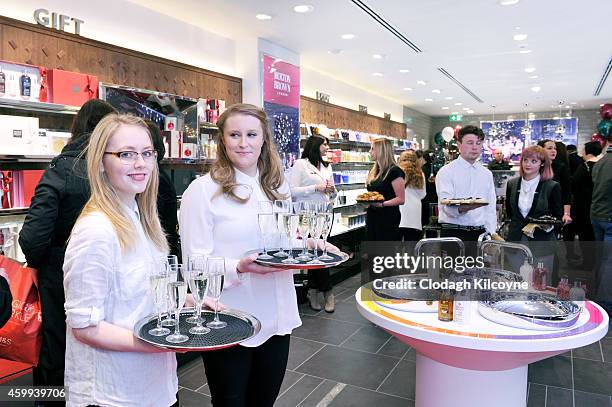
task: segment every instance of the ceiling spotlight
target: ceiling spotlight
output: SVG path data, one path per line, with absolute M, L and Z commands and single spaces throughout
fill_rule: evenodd
M 448 96 L 443 99 L 447 100 L 451 100 L 454 98 L 452 96 Z
M 454 106 L 460 106 L 464 104 L 460 102 L 458 102 L 454 104 L 456 105 Z
M 418 85 L 423 85 L 423 86 L 427 84 L 427 82 L 420 80 L 418 81 L 417 82 Z
M 474 114 L 474 111 L 472 110 L 468 110 L 467 113 L 470 114 Z
M 260 13 L 255 16 L 256 19 L 261 20 L 268 20 L 272 19 L 272 16 L 267 14 Z
M 410 87 L 409 87 L 404 87 L 403 90 L 406 91 L 410 91 L 414 89 Z
M 526 34 L 517 34 L 513 36 L 513 39 L 516 41 L 523 41 L 527 39 L 528 35 Z
M 382 77 L 383 75 L 384 74 L 379 72 L 375 72 L 371 74 L 373 75 L 372 76 Z
M 430 98 L 426 98 L 425 101 L 430 102 L 432 102 L 434 100 Z
M 541 87 L 539 86 L 535 86 L 530 89 L 534 92 L 539 92 L 541 89 Z
M 499 0 L 499 4 L 502 6 L 510 6 L 518 4 L 520 0 Z
M 467 111 L 472 110 L 468 107 L 464 108 L 461 110 Z
M 536 71 L 536 68 L 532 67 L 528 67 L 523 70 L 527 73 L 531 73 Z
M 440 94 L 442 92 L 438 89 L 434 89 L 433 88 L 432 93 Z
M 374 54 L 373 53 L 372 58 L 377 59 L 383 59 L 384 57 L 384 55 L 380 54 Z
M 411 71 L 408 69 L 400 69 L 399 72 L 402 73 L 408 73 Z
M 345 40 L 350 40 L 355 38 L 356 36 L 353 34 L 343 34 L 342 33 L 341 38 Z
M 312 12 L 314 9 L 314 7 L 310 5 L 298 5 L 293 7 L 293 11 L 297 13 L 305 13 Z
M 450 107 L 445 107 L 447 106 L 440 108 L 443 110 L 448 110 L 449 108 Z
M 521 54 L 528 54 L 532 52 L 532 50 L 527 49 L 519 51 Z

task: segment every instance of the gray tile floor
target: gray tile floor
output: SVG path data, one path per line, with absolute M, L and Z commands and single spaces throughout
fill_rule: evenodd
M 361 317 L 355 306 L 354 292 L 360 284 L 359 275 L 343 282 L 334 288 L 338 302 L 336 310 L 333 314 L 311 311 L 307 305 L 299 306 L 304 324 L 293 332 L 287 371 L 280 394 L 275 406 L 282 407 L 332 406 L 337 407 L 375 406 L 379 407 L 414 406 L 415 390 L 415 351 Z M 530 365 L 529 378 L 528 407 L 612 407 L 612 332 L 606 338 L 592 345 Z M 181 406 L 210 406 L 210 398 L 201 361 L 196 360 L 180 369 L 179 376 Z

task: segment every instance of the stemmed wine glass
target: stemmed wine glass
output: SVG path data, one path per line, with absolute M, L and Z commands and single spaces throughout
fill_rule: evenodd
M 184 281 L 176 281 L 168 284 L 168 288 L 170 292 L 170 299 L 175 312 L 176 325 L 174 333 L 166 337 L 166 341 L 172 343 L 181 343 L 187 341 L 189 337 L 180 333 L 180 313 L 185 303 L 187 292 L 187 283 Z
M 284 221 L 282 217 L 283 214 L 290 213 L 291 205 L 291 200 L 275 200 L 274 203 L 273 211 L 275 214 L 278 227 L 281 237 L 279 247 L 280 250 L 278 252 L 274 253 L 274 257 L 283 258 L 290 256 L 283 249 L 283 240 L 284 235 L 283 231 Z
M 166 265 L 168 272 L 168 277 L 167 281 L 168 283 L 177 281 L 178 269 L 179 264 L 178 259 L 176 255 L 167 255 L 165 261 L 166 259 Z M 170 311 L 174 308 L 170 306 L 166 315 L 165 319 L 162 320 L 162 326 L 166 327 L 170 327 L 175 326 L 176 322 L 173 318 L 173 312 Z M 170 291 L 166 290 L 166 299 L 167 303 L 171 305 L 169 292 Z
M 203 255 L 199 254 L 191 254 L 187 259 L 187 263 L 185 273 L 186 280 L 188 284 L 188 286 L 194 297 L 194 300 L 197 301 L 195 291 L 191 281 L 194 276 L 198 274 L 197 271 L 200 271 L 200 275 L 206 271 L 206 259 Z M 186 322 L 194 324 L 205 322 L 201 316 L 201 308 L 198 307 L 196 301 L 196 305 L 194 308 L 194 314 L 190 317 L 186 318 Z
M 309 225 L 309 232 L 314 241 L 314 256 L 313 260 L 308 263 L 311 264 L 316 264 L 320 263 L 318 252 L 318 240 L 321 235 L 323 227 L 323 220 L 320 214 L 321 205 L 317 202 L 310 202 L 309 206 L 311 214 Z
M 201 316 L 201 310 L 202 304 L 205 298 L 208 286 L 208 271 L 206 268 L 206 261 L 204 257 L 200 255 L 193 255 L 189 257 L 189 262 L 187 278 L 191 292 L 192 292 L 195 302 L 196 315 L 186 320 L 188 322 L 196 323 L 196 326 L 190 329 L 188 333 L 199 335 L 209 333 L 210 329 L 201 325 L 205 320 Z
M 327 239 L 331 231 L 332 226 L 333 222 L 333 203 L 320 203 L 322 211 L 319 215 L 323 218 L 323 222 L 322 235 L 324 246 L 323 251 L 323 255 L 318 258 L 322 261 L 330 261 L 335 259 L 327 254 L 327 246 L 326 248 Z
M 270 242 L 270 237 L 275 236 L 278 231 L 276 216 L 273 211 L 273 202 L 269 201 L 259 201 L 258 223 L 262 237 L 263 249 L 263 253 L 258 256 L 259 259 L 264 260 L 269 260 L 274 258 L 273 256 L 269 255 L 266 246 L 266 241 Z
M 167 335 L 171 332 L 168 328 L 162 327 L 161 315 L 163 306 L 166 301 L 167 286 L 168 280 L 168 271 L 166 257 L 156 260 L 153 266 L 151 275 L 149 277 L 150 288 L 152 293 L 157 315 L 157 322 L 156 327 L 149 330 L 148 333 L 154 336 L 162 336 Z
M 312 258 L 308 252 L 307 247 L 307 241 L 309 233 L 309 225 L 311 216 L 308 210 L 307 202 L 302 201 L 294 203 L 295 212 L 298 216 L 298 231 L 302 239 L 303 248 L 302 253 L 295 259 L 302 261 L 307 261 Z
M 293 247 L 292 243 L 296 236 L 298 227 L 299 215 L 294 213 L 291 210 L 289 213 L 285 213 L 281 214 L 282 218 L 283 226 L 283 231 L 289 243 L 289 257 L 281 261 L 286 264 L 294 264 L 299 262 L 293 256 Z
M 218 307 L 219 299 L 223 290 L 225 269 L 225 258 L 221 257 L 209 257 L 208 260 L 207 265 L 209 281 L 209 295 L 215 300 L 215 313 L 214 320 L 206 324 L 207 327 L 213 329 L 218 329 L 226 327 L 227 323 L 219 320 L 218 313 Z

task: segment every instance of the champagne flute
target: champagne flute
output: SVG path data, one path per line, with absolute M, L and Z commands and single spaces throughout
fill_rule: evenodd
M 311 257 L 307 249 L 307 241 L 309 233 L 310 214 L 309 214 L 306 202 L 303 201 L 296 203 L 297 207 L 296 213 L 298 214 L 298 230 L 302 240 L 303 249 L 301 254 L 297 258 L 297 260 L 304 261 L 309 261 Z
M 176 255 L 167 255 L 166 258 L 166 265 L 168 272 L 168 283 L 177 281 L 178 269 L 178 259 Z M 165 319 L 162 320 L 162 326 L 166 327 L 170 327 L 175 326 L 176 322 L 173 318 L 173 308 L 170 299 L 169 292 L 170 291 L 166 290 L 166 301 L 168 305 L 169 303 L 168 311 L 165 316 Z
M 175 282 L 172 282 L 167 285 L 170 292 L 170 298 L 175 311 L 176 324 L 174 333 L 166 337 L 166 341 L 172 343 L 181 343 L 187 341 L 189 337 L 180 333 L 180 313 L 185 303 L 187 292 L 187 283 L 183 281 L 179 281 Z
M 320 263 L 318 253 L 318 240 L 321 233 L 316 233 L 322 229 L 318 229 L 318 225 L 319 205 L 317 202 L 309 202 L 308 205 L 310 213 L 309 232 L 314 241 L 313 260 L 308 263 L 311 264 Z
M 156 327 L 149 330 L 148 333 L 154 336 L 162 336 L 167 335 L 171 332 L 168 328 L 162 327 L 161 315 L 163 306 L 166 299 L 167 290 L 166 289 L 168 281 L 168 272 L 166 260 L 164 257 L 156 261 L 153 265 L 153 271 L 149 277 L 149 283 L 155 306 L 157 315 L 157 322 Z
M 227 323 L 219 320 L 218 313 L 218 307 L 219 299 L 223 290 L 225 269 L 225 258 L 221 257 L 209 257 L 208 260 L 207 265 L 209 281 L 209 295 L 215 300 L 215 313 L 214 320 L 206 324 L 207 327 L 213 329 L 218 329 L 226 327 Z
M 294 264 L 300 262 L 293 257 L 293 252 L 292 243 L 296 236 L 298 227 L 299 215 L 292 213 L 288 213 L 286 214 L 282 214 L 283 220 L 283 231 L 285 232 L 287 239 L 289 243 L 289 257 L 281 261 L 286 264 Z
M 280 238 L 279 249 L 281 249 L 272 256 L 280 258 L 285 258 L 290 255 L 283 250 L 283 238 L 285 234 L 283 228 L 283 220 L 281 215 L 290 212 L 291 204 L 291 200 L 275 200 L 274 202 L 273 211 L 276 215 L 276 219 L 281 239 Z
M 189 270 L 188 279 L 190 288 L 195 300 L 197 315 L 195 319 L 196 326 L 190 329 L 188 333 L 199 335 L 209 333 L 210 329 L 201 324 L 206 321 L 200 316 L 202 304 L 205 298 L 208 287 L 208 273 L 205 267 L 205 261 L 197 264 Z
M 323 203 L 322 206 L 324 210 L 321 214 L 323 218 L 323 223 L 322 234 L 324 246 L 323 251 L 323 255 L 318 258 L 322 261 L 330 261 L 335 259 L 327 254 L 327 246 L 326 248 L 327 239 L 331 231 L 333 223 L 333 204 L 329 203 Z
M 263 253 L 257 256 L 260 260 L 269 260 L 275 258 L 268 254 L 268 250 L 266 248 L 266 241 L 270 241 L 270 237 L 276 235 L 278 228 L 276 217 L 272 210 L 272 202 L 268 201 L 260 201 L 259 204 L 260 212 L 258 215 L 258 224 L 262 237 L 263 249 Z
M 187 257 L 187 267 L 185 279 L 187 282 L 190 290 L 196 301 L 196 306 L 194 307 L 194 311 L 193 316 L 186 318 L 186 322 L 194 324 L 205 322 L 201 316 L 201 308 L 197 306 L 197 302 L 196 295 L 192 282 L 193 277 L 198 274 L 199 270 L 201 275 L 206 269 L 206 259 L 203 255 L 199 254 L 193 254 Z

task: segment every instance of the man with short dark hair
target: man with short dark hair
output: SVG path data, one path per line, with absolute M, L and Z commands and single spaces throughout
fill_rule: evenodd
M 492 173 L 485 168 L 478 160 L 482 152 L 482 144 L 485 136 L 481 129 L 472 125 L 464 126 L 459 132 L 457 145 L 460 155 L 457 159 L 446 165 L 438 172 L 436 179 L 436 186 L 440 210 L 438 219 L 442 229 L 441 235 L 457 237 L 466 242 L 476 242 L 479 236 L 486 231 L 492 234 L 496 234 L 497 227 L 496 196 Z M 466 198 L 480 198 L 489 204 L 484 206 L 476 205 L 467 205 L 453 206 L 441 204 L 445 199 L 464 199 Z
M 495 149 L 494 152 L 493 157 L 494 159 L 487 165 L 488 169 L 492 171 L 501 170 L 510 170 L 511 168 L 510 163 L 509 165 L 508 161 L 504 160 L 504 155 L 502 150 L 500 149 Z

